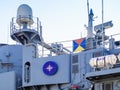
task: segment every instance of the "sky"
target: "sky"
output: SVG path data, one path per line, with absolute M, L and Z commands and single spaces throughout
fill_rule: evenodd
M 2 0 L 0 3 L 0 32 L 0 43 L 5 43 L 12 44 L 16 43 L 10 38 L 10 22 L 12 18 L 12 17 L 16 17 L 17 13 L 17 8 L 22 4 L 27 4 L 31 7 L 33 12 L 33 16 L 38 17 L 41 22 L 42 22 L 43 31 L 43 37 L 45 42 L 48 43 L 57 42 L 61 41 L 72 40 L 77 39 L 82 37 L 86 37 L 87 29 L 83 26 L 88 24 L 87 4 L 87 0 L 6 0 Z M 106 22 L 112 20 L 113 24 L 113 27 L 109 29 L 106 30 L 106 34 L 110 35 L 120 33 L 120 0 L 104 0 L 104 22 Z M 89 7 L 93 9 L 94 16 L 94 20 L 93 24 L 94 26 L 102 23 L 102 0 L 89 0 Z

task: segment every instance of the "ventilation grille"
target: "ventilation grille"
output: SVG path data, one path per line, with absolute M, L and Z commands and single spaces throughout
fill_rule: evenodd
M 78 65 L 72 65 L 72 73 L 78 73 L 79 72 L 78 67 Z
M 79 71 L 78 59 L 78 55 L 74 55 L 73 57 L 72 55 L 72 73 L 78 73 Z
M 72 64 L 77 63 L 78 63 L 78 55 L 74 55 L 73 57 L 72 55 Z

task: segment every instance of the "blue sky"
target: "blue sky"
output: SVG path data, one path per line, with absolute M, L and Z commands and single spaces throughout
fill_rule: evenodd
M 87 32 L 84 26 L 85 23 L 87 26 L 88 21 L 87 14 L 87 0 L 6 0 L 2 0 L 0 4 L 0 13 L 1 11 L 0 18 L 0 43 L 14 43 L 10 38 L 9 31 L 10 33 L 9 25 L 10 22 L 12 17 L 16 17 L 17 9 L 21 4 L 27 4 L 32 8 L 33 12 L 33 16 L 38 17 L 42 23 L 43 29 L 43 37 L 45 41 L 45 42 L 49 43 L 54 42 L 69 40 L 77 39 L 86 36 L 86 32 Z M 111 29 L 106 30 L 106 34 L 112 35 L 113 34 L 120 33 L 120 0 L 104 0 L 104 22 L 106 22 L 112 20 L 114 25 Z M 98 16 L 95 18 L 93 24 L 96 25 L 101 23 L 102 22 L 101 19 L 102 14 L 101 13 L 101 1 L 103 0 L 89 0 L 90 9 L 91 8 L 93 9 L 94 17 Z

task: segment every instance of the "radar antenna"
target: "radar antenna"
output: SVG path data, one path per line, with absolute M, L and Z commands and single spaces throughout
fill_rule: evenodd
M 31 7 L 27 6 L 29 5 L 23 4 L 19 6 L 17 12 L 17 18 L 12 18 L 11 27 L 11 38 L 16 41 L 24 45 L 26 44 L 33 43 L 37 44 L 39 42 L 43 41 L 42 38 L 42 34 L 40 33 L 41 29 L 40 26 L 41 28 L 41 24 L 38 18 L 33 18 L 32 11 Z
M 32 43 L 36 45 L 39 44 L 52 52 L 56 53 L 57 54 L 65 54 L 67 50 L 61 47 L 63 46 L 61 45 L 56 44 L 56 46 L 54 45 L 56 48 L 54 48 L 54 47 L 47 44 L 43 41 L 42 34 L 42 28 L 41 23 L 38 18 L 34 17 L 33 18 L 32 11 L 31 7 L 27 6 L 29 5 L 23 4 L 19 6 L 17 12 L 17 18 L 12 18 L 12 21 L 10 27 L 11 33 L 10 31 L 11 37 L 11 38 L 17 42 L 21 43 L 22 45 L 26 45 Z M 64 50 L 66 51 L 63 51 Z

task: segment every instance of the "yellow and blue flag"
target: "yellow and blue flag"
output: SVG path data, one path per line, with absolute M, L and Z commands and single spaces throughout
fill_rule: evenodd
M 73 52 L 77 52 L 82 51 L 86 49 L 86 38 L 81 38 L 79 39 L 73 40 Z

